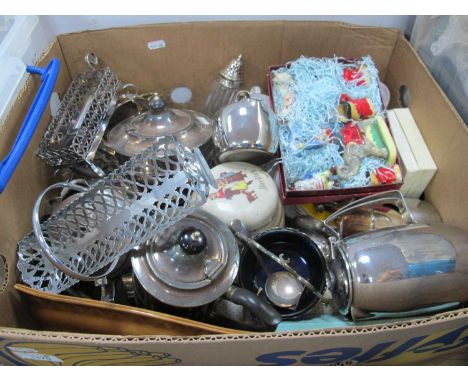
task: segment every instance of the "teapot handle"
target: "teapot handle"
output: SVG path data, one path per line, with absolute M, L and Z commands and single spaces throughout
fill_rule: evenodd
M 331 223 L 340 217 L 349 214 L 350 212 L 363 207 L 370 207 L 382 204 L 390 204 L 396 206 L 407 224 L 412 224 L 414 222 L 410 215 L 404 198 L 400 191 L 390 190 L 359 199 L 348 204 L 325 219 L 324 223 L 324 227 L 334 234 L 334 236 L 338 238 L 340 237 L 339 233 L 331 226 Z
M 250 92 L 245 90 L 241 90 L 237 92 L 236 97 L 236 102 L 238 102 L 243 99 L 250 99 Z
M 249 290 L 233 286 L 232 285 L 224 295 L 227 300 L 242 306 L 271 328 L 276 328 L 278 324 L 283 320 L 280 314 L 274 307 L 263 300 L 257 295 Z

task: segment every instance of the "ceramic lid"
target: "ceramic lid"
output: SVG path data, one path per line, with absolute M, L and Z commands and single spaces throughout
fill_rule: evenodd
M 170 305 L 182 307 L 190 307 L 204 305 L 221 296 L 232 284 L 237 273 L 239 258 L 238 248 L 234 237 L 227 226 L 217 219 L 206 212 L 198 211 L 175 224 L 160 235 L 147 242 L 132 259 L 132 264 L 135 275 L 145 290 L 159 300 Z
M 106 142 L 109 147 L 121 154 L 129 156 L 133 156 L 140 153 L 152 144 L 159 137 L 167 135 L 174 136 L 185 146 L 189 148 L 199 147 L 210 139 L 213 130 L 212 125 L 212 121 L 207 117 L 200 113 L 188 110 L 167 108 L 162 98 L 158 95 L 155 95 L 147 101 L 141 97 L 140 102 L 147 102 L 148 111 L 142 113 L 136 116 L 131 117 L 119 123 L 109 131 L 106 138 Z
M 229 224 L 233 219 L 239 219 L 246 225 L 250 232 L 254 232 L 260 228 L 269 226 L 269 225 L 278 221 L 278 211 L 281 207 L 276 185 L 272 178 L 264 171 L 260 168 L 251 164 L 242 162 L 229 162 L 214 167 L 211 171 L 218 185 L 218 189 L 210 188 L 209 200 L 200 208 L 210 213 L 222 220 L 225 224 Z

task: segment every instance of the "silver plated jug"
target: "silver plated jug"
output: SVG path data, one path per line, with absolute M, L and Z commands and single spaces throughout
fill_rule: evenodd
M 340 313 L 351 316 L 354 320 L 376 316 L 382 316 L 386 313 L 400 313 L 411 316 L 411 312 L 448 303 L 462 303 L 468 301 L 468 233 L 459 228 L 442 223 L 429 225 L 413 223 L 407 211 L 404 199 L 399 192 L 391 191 L 362 199 L 345 207 L 329 217 L 324 223 L 333 234 L 332 241 L 332 252 L 329 265 L 333 296 Z M 398 207 L 407 224 L 357 234 L 342 238 L 331 227 L 331 222 L 344 215 L 362 207 L 390 203 Z

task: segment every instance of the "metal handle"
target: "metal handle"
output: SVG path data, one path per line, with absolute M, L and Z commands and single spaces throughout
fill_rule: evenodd
M 249 91 L 243 90 L 241 90 L 237 92 L 236 97 L 236 102 L 240 101 L 240 100 L 245 98 L 246 99 L 250 99 L 250 95 Z
M 225 298 L 245 308 L 270 327 L 275 328 L 282 320 L 280 313 L 272 306 L 263 300 L 257 295 L 251 291 L 233 286 L 232 285 L 224 295 Z
M 125 83 L 120 90 L 121 96 L 121 97 L 125 97 L 125 98 L 138 95 L 138 90 L 135 84 L 131 83 Z
M 393 191 L 387 191 L 362 198 L 350 203 L 337 211 L 324 220 L 324 227 L 329 230 L 338 238 L 341 236 L 339 234 L 330 224 L 337 219 L 359 208 L 366 207 L 370 207 L 382 204 L 390 204 L 396 206 L 408 225 L 414 223 L 408 211 L 408 208 L 401 192 L 392 190 Z
M 85 62 L 91 71 L 95 71 L 99 64 L 99 59 L 95 53 L 91 52 L 90 52 L 86 54 L 84 58 Z
M 81 192 L 85 192 L 89 190 L 89 188 L 70 183 L 57 183 L 46 188 L 38 197 L 34 205 L 32 215 L 32 223 L 35 236 L 43 252 L 51 263 L 57 268 L 65 274 L 73 278 L 83 281 L 97 281 L 107 276 L 113 271 L 117 264 L 119 258 L 113 261 L 108 270 L 101 275 L 95 276 L 89 276 L 83 275 L 72 270 L 65 265 L 53 252 L 47 243 L 42 231 L 39 216 L 39 212 L 42 200 L 49 191 L 59 188 L 66 188 Z
M 263 169 L 266 173 L 272 177 L 273 177 L 276 167 L 283 163 L 282 160 L 282 158 L 275 158 L 271 160 L 260 166 L 259 167 Z
M 60 68 L 60 62 L 57 58 L 53 58 L 45 68 L 41 68 L 33 66 L 27 66 L 27 72 L 33 74 L 39 74 L 43 81 L 35 98 L 26 116 L 14 143 L 9 153 L 0 163 L 0 193 L 4 190 L 23 155 L 37 127 L 46 108 L 56 83 Z

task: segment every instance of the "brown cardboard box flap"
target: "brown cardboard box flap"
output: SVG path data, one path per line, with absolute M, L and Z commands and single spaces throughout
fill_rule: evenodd
M 366 326 L 353 328 L 316 330 L 309 332 L 289 332 L 277 334 L 223 335 L 184 337 L 147 336 L 143 337 L 117 336 L 102 336 L 82 334 L 49 332 L 37 332 L 19 329 L 0 329 L 0 359 L 4 358 L 3 362 L 22 364 L 51 365 L 158 365 L 162 364 L 205 365 L 322 365 L 345 364 L 413 364 L 435 362 L 454 351 L 466 349 L 466 340 L 468 332 L 468 310 L 460 310 L 437 315 L 426 319 L 413 320 L 387 325 Z
M 427 200 L 436 206 L 444 222 L 468 229 L 468 213 L 467 215 L 468 199 L 465 194 L 468 189 L 468 180 L 466 168 L 466 156 L 468 144 L 468 131 L 467 127 L 446 96 L 434 79 L 413 48 L 405 39 L 401 38 L 396 45 L 385 81 L 391 90 L 394 107 L 399 97 L 398 91 L 404 84 L 409 90 L 409 106 L 412 113 L 436 163 L 438 170 L 436 174 L 425 193 Z

